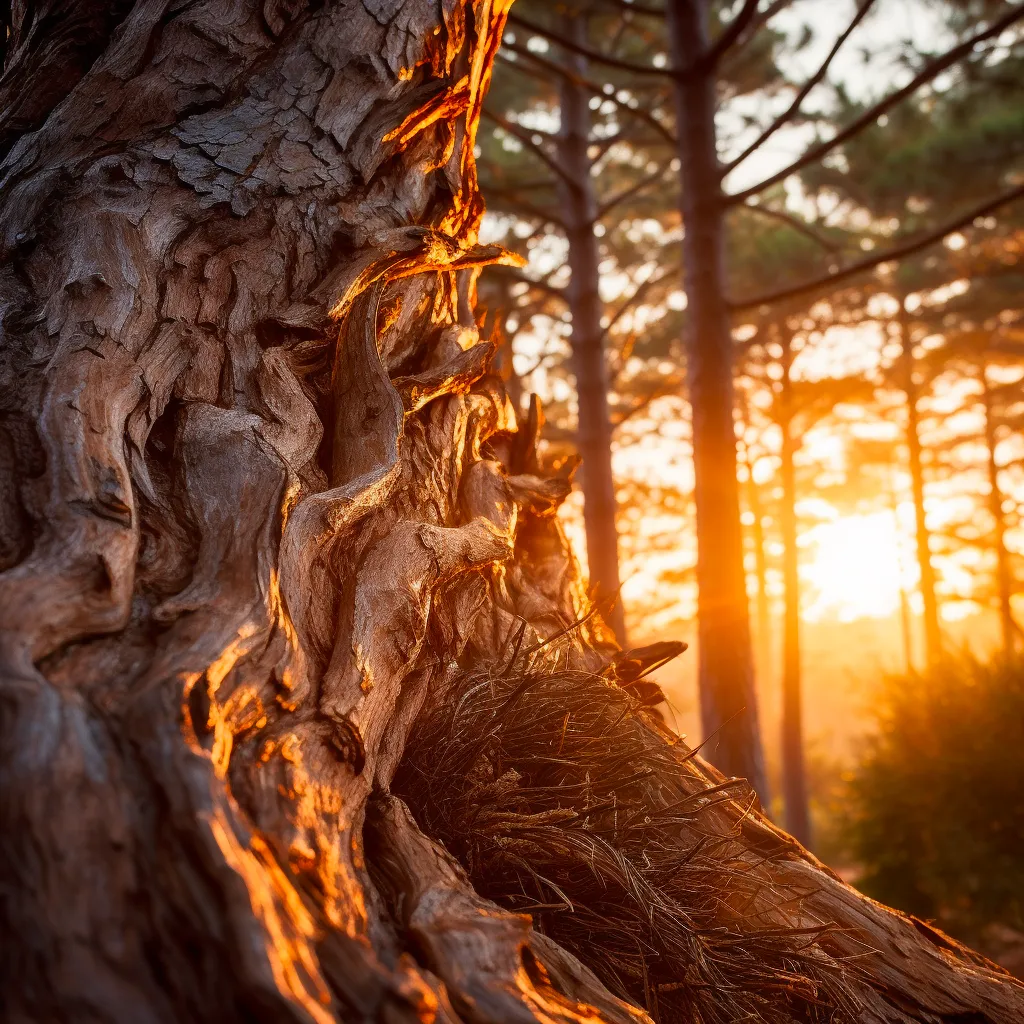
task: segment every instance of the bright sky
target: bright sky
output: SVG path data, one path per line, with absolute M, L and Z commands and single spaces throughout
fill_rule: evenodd
M 934 10 L 918 0 L 888 0 L 877 5 L 851 34 L 830 65 L 829 79 L 841 83 L 855 100 L 877 99 L 907 83 L 912 73 L 897 61 L 899 42 L 910 39 L 919 47 L 938 49 L 946 41 Z M 773 27 L 786 32 L 789 39 L 798 40 L 807 24 L 814 32 L 803 50 L 788 49 L 781 66 L 797 82 L 816 71 L 842 29 L 850 22 L 857 6 L 853 0 L 799 0 L 772 20 Z M 737 191 L 754 184 L 787 165 L 802 152 L 813 135 L 813 129 L 809 126 L 780 130 L 724 181 L 728 191 Z M 785 110 L 793 96 L 785 92 L 771 102 L 761 97 L 741 97 L 719 115 L 721 137 L 733 137 L 737 141 L 725 151 L 725 156 L 735 155 L 757 135 L 740 131 L 740 115 L 755 114 L 766 124 L 771 117 Z M 810 112 L 821 109 L 828 91 L 821 85 L 810 92 L 801 109 Z M 864 51 L 870 52 L 870 60 L 865 64 Z
M 808 432 L 797 462 L 814 480 L 799 503 L 803 617 L 806 623 L 841 624 L 897 618 L 905 599 L 912 613 L 920 613 L 913 513 L 903 446 L 899 396 L 894 394 L 887 418 L 854 406 Z M 622 533 L 623 593 L 636 642 L 672 635 L 692 618 L 695 608 L 693 513 L 686 503 L 692 488 L 687 406 L 680 397 L 656 399 L 645 416 L 619 429 L 613 464 L 623 486 Z M 846 42 L 830 71 L 857 98 L 878 98 L 903 84 L 911 73 L 898 62 L 900 44 L 909 38 L 918 46 L 938 50 L 945 42 L 933 12 L 920 0 L 882 0 Z M 875 324 L 860 328 L 832 328 L 796 359 L 795 375 L 808 379 L 858 372 L 872 374 L 895 357 L 894 345 Z M 815 69 L 855 10 L 854 0 L 799 0 L 774 23 L 795 39 L 806 22 L 815 30 L 810 45 L 788 57 L 788 69 L 797 81 Z M 515 362 L 528 387 L 547 399 L 566 403 L 574 416 L 572 389 L 566 381 L 537 365 L 543 354 L 566 350 L 567 322 L 537 320 L 531 330 L 517 333 Z M 942 581 L 942 616 L 950 623 L 979 610 L 970 599 L 979 574 L 991 572 L 979 551 L 965 549 L 934 558 Z M 938 531 L 977 509 L 977 495 L 986 493 L 987 481 L 975 471 L 929 482 L 926 506 L 931 529 Z M 876 479 L 858 500 L 831 496 L 849 474 L 848 443 L 859 437 L 889 443 L 896 458 L 883 483 Z M 763 179 L 792 160 L 807 146 L 812 128 L 784 129 L 736 170 L 725 184 L 734 191 Z M 951 429 L 978 430 L 982 422 L 976 410 L 957 423 L 947 412 L 962 397 L 952 383 L 939 381 L 934 395 L 922 404 L 926 441 Z M 756 114 L 763 125 L 790 103 L 789 93 L 772 98 L 742 99 L 720 114 L 720 135 L 732 139 L 724 155 L 737 152 L 753 135 L 739 131 L 740 115 Z M 556 271 L 566 278 L 564 241 L 549 234 L 531 250 L 531 269 L 542 276 Z M 767 514 L 768 592 L 777 613 L 781 594 L 777 528 Z M 566 504 L 565 519 L 580 559 L 586 562 L 579 493 Z M 627 279 L 609 266 L 602 282 L 603 298 L 612 301 L 627 289 Z M 777 456 L 770 450 L 754 466 L 755 480 L 769 480 L 777 468 Z M 638 331 L 661 310 L 642 306 L 624 326 Z M 998 456 L 1004 463 L 1024 455 L 1021 439 L 1001 443 Z M 492 219 L 487 236 L 498 238 L 509 225 Z M 1024 473 L 1015 473 L 1009 485 L 1024 498 Z M 815 89 L 804 105 L 813 111 L 824 94 Z M 748 561 L 751 597 L 755 590 L 752 554 Z M 1024 536 L 1013 535 L 1009 543 L 1024 551 Z M 557 128 L 557 117 L 550 117 L 535 127 Z M 948 287 L 947 296 L 967 288 L 967 281 Z M 661 232 L 653 221 L 634 230 Z M 790 189 L 789 203 L 798 206 L 801 196 Z M 680 309 L 681 291 L 669 299 Z M 892 315 L 882 302 L 875 313 Z

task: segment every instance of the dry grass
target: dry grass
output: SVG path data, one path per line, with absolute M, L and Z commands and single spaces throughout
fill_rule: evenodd
M 741 1022 L 848 1021 L 857 1019 L 857 1004 L 845 979 L 855 966 L 834 961 L 818 945 L 822 930 L 780 926 L 780 909 L 797 904 L 804 894 L 778 889 L 771 877 L 772 858 L 794 855 L 786 842 L 771 844 L 753 858 L 745 817 L 755 800 L 744 781 L 717 782 L 692 762 L 693 754 L 667 733 L 632 696 L 602 677 L 580 672 L 519 669 L 466 675 L 417 727 L 395 785 L 427 833 L 439 840 L 462 862 L 478 891 L 504 906 L 533 915 L 535 925 L 589 965 L 613 991 L 648 1009 L 656 1020 L 724 1024 Z

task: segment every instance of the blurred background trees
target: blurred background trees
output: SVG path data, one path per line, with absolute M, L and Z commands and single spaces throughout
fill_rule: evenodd
M 999 656 L 987 663 L 964 654 L 919 672 L 885 678 L 874 690 L 877 725 L 840 792 L 829 852 L 858 865 L 857 885 L 870 896 L 929 920 L 976 947 L 1001 952 L 1000 944 L 1011 947 L 1016 969 L 1024 968 L 1024 868 L 1024 806 L 1019 785 L 1024 774 L 1024 658 Z
M 1024 268 L 1024 5 L 994 0 L 862 0 L 824 5 L 808 0 L 644 0 L 575 0 L 555 5 L 519 0 L 511 17 L 479 141 L 489 234 L 525 256 L 525 268 L 488 270 L 480 286 L 515 394 L 542 398 L 549 457 L 583 459 L 565 526 L 580 532 L 594 594 L 621 642 L 641 643 L 682 635 L 698 647 L 678 671 L 661 675 L 677 725 L 701 729 L 709 757 L 727 772 L 746 775 L 786 827 L 808 843 L 828 803 L 815 792 L 822 763 L 849 767 L 874 710 L 865 681 L 887 669 L 935 671 L 969 638 L 978 657 L 1024 648 Z

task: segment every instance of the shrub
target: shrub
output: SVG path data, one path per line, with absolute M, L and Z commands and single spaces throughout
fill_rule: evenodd
M 869 895 L 921 917 L 933 919 L 965 941 L 975 941 L 984 926 L 997 923 L 1024 931 L 1024 659 L 1002 659 L 986 664 L 962 655 L 924 673 L 886 679 L 877 697 L 877 730 L 865 743 L 862 757 L 849 782 L 849 800 L 843 829 L 851 856 L 864 870 L 857 884 Z

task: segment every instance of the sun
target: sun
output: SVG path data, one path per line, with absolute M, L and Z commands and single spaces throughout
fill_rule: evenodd
M 804 532 L 801 542 L 803 553 L 801 575 L 807 601 L 802 616 L 809 621 L 831 619 L 846 623 L 862 618 L 885 618 L 900 610 L 901 588 L 907 588 L 909 581 L 903 566 L 906 560 L 901 533 L 892 512 L 879 512 L 841 516 L 817 524 Z

